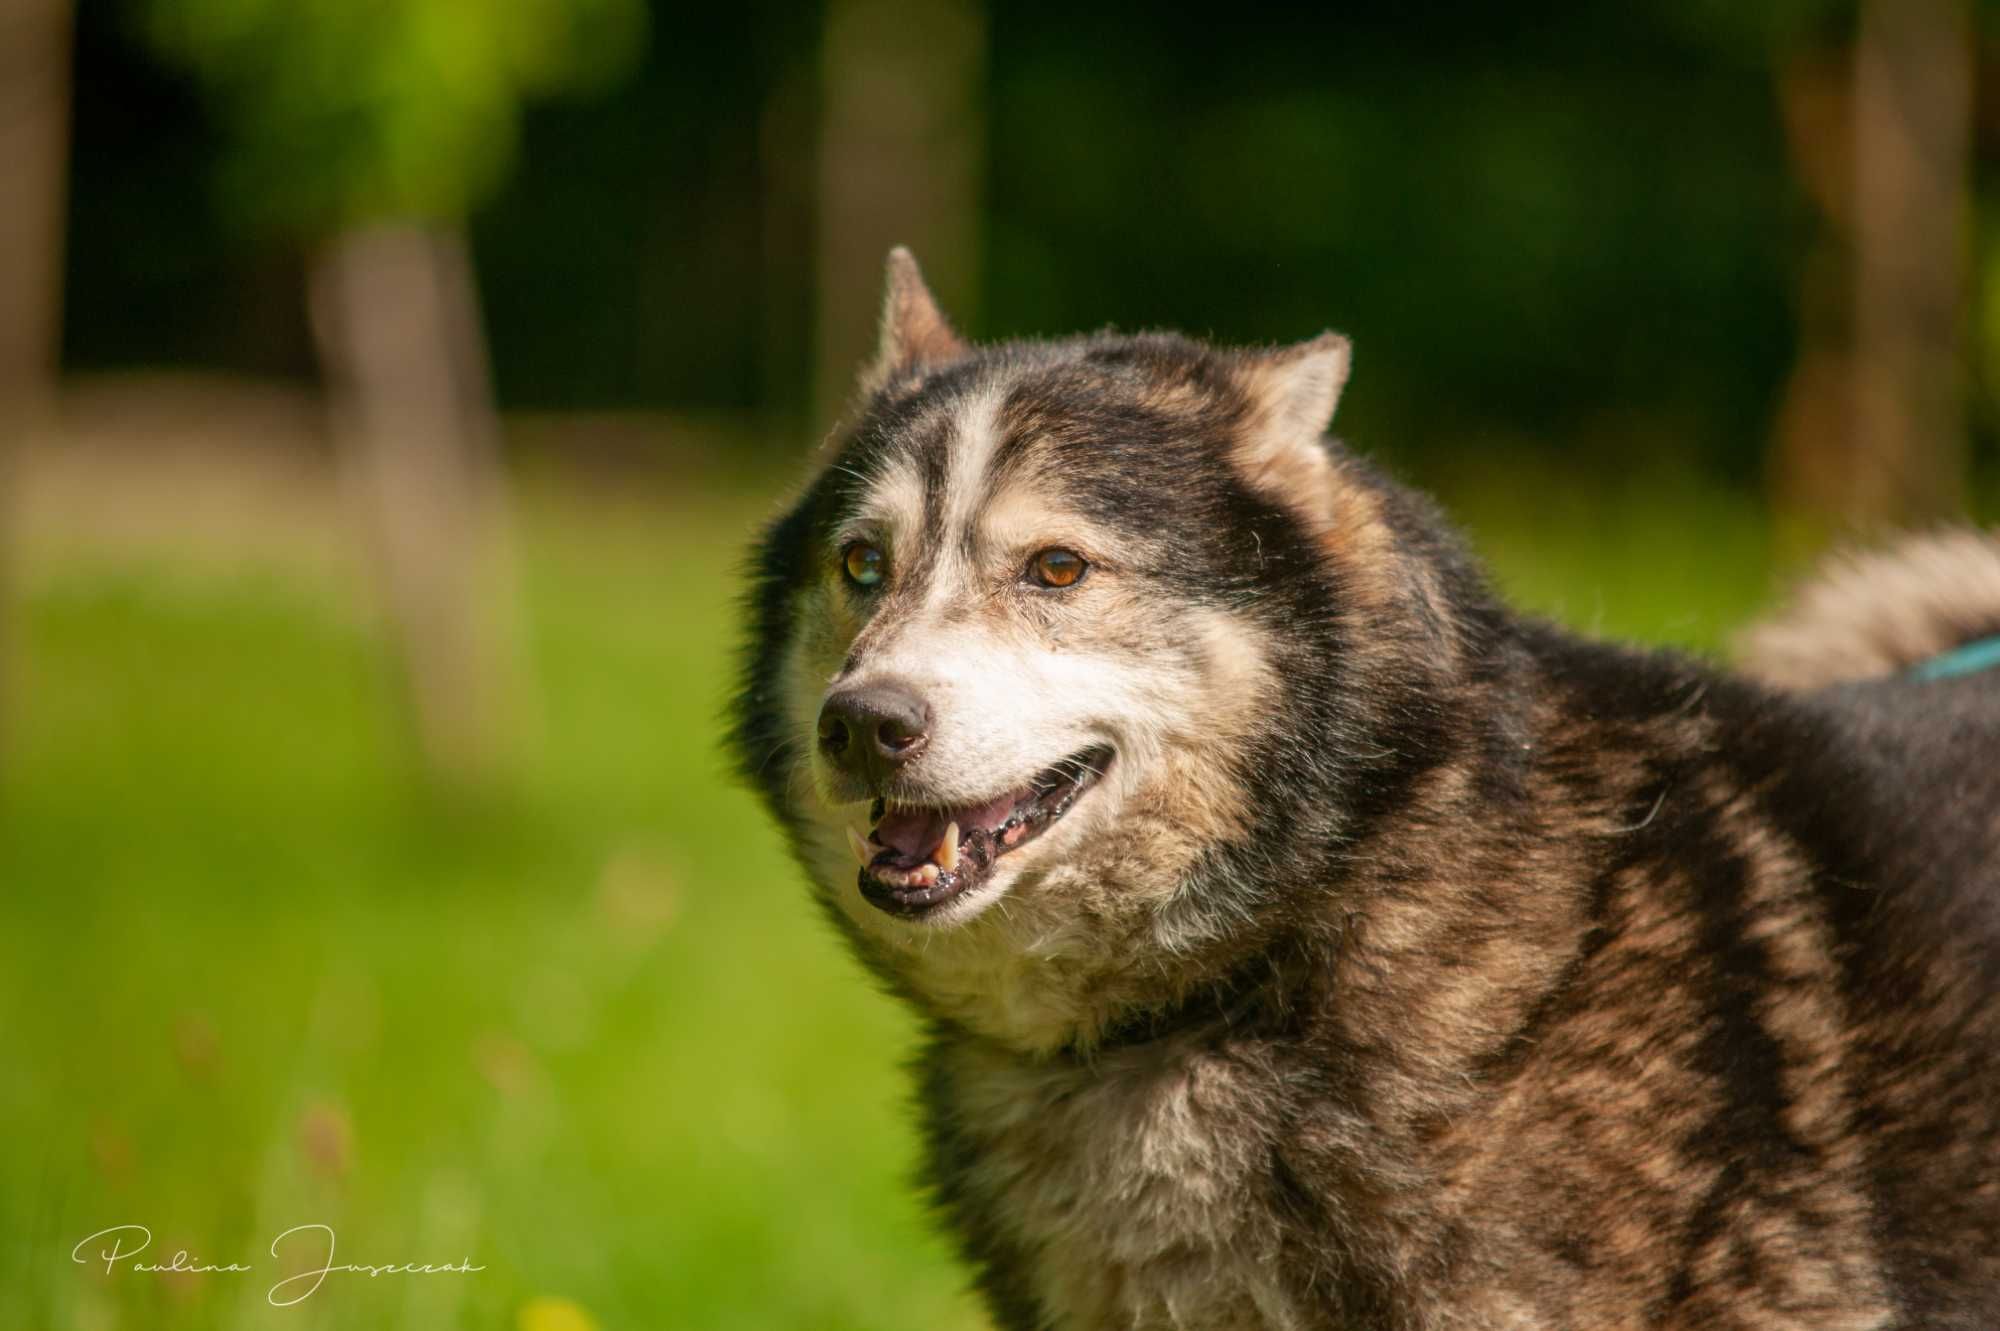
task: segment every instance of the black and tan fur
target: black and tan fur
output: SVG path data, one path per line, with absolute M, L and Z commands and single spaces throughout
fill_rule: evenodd
M 2000 671 L 1922 684 L 1899 674 L 1920 657 L 2000 629 L 2000 543 L 1964 534 L 1827 584 L 1753 642 L 1750 673 L 1582 639 L 1506 609 L 1434 507 L 1323 436 L 1346 372 L 1346 343 L 1328 337 L 1285 352 L 1226 352 L 1168 334 L 975 347 L 958 341 L 902 253 L 892 258 L 883 348 L 856 415 L 758 549 L 736 745 L 835 920 L 867 963 L 929 1021 L 918 1099 L 930 1183 L 1000 1326 L 1011 1328 L 2000 1328 Z M 1083 737 L 1117 747 L 1107 775 L 975 901 L 906 920 L 865 901 L 843 838 L 876 793 L 829 771 L 813 729 L 824 698 L 888 663 L 938 710 L 927 749 L 887 793 L 947 805 L 979 797 L 1047 728 L 1050 762 Z M 1083 549 L 1094 565 L 1072 593 L 1023 588 L 1013 570 L 1036 543 Z M 841 579 L 839 540 L 858 529 L 886 546 L 891 577 L 865 596 Z

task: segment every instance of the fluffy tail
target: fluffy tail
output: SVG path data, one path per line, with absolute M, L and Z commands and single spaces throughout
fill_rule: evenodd
M 1807 689 L 1899 673 L 1970 642 L 2000 634 L 2000 532 L 1954 529 L 1909 539 L 1884 551 L 1838 555 L 1796 591 L 1785 608 L 1739 635 L 1736 654 L 1745 673 L 1781 688 Z

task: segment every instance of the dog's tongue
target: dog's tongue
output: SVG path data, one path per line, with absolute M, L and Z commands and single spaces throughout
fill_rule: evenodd
M 915 859 L 928 858 L 943 836 L 948 823 L 957 822 L 962 839 L 976 827 L 991 831 L 1004 823 L 1019 802 L 1019 792 L 980 805 L 944 810 L 909 808 L 888 810 L 872 831 L 873 839 L 903 856 Z

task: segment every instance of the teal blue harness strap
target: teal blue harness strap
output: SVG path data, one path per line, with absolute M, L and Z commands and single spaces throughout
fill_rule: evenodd
M 2000 667 L 2000 634 L 1968 643 L 1913 667 L 1909 672 L 1912 678 L 1922 681 L 1931 681 L 1966 676 L 1988 669 Z

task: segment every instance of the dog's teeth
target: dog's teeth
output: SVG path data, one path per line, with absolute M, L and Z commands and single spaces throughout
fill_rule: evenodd
M 916 883 L 926 887 L 936 884 L 940 876 L 940 869 L 937 864 L 926 862 L 914 871 L 913 878 Z
M 959 825 L 953 820 L 948 825 L 936 851 L 936 862 L 944 871 L 956 871 L 959 860 Z
M 864 837 L 854 827 L 848 826 L 846 830 L 851 850 L 862 867 L 867 868 L 875 857 L 871 847 L 873 843 Z

